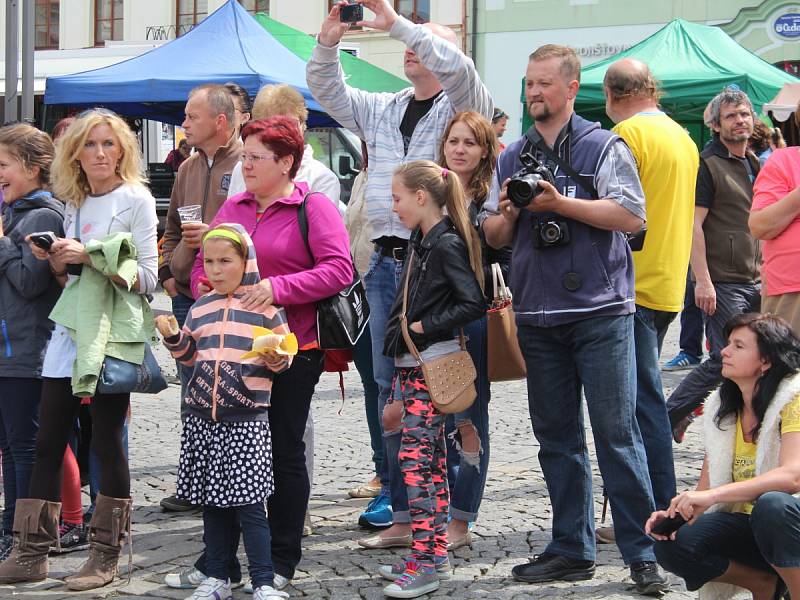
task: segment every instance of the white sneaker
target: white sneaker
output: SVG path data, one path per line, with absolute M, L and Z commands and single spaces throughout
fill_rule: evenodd
M 232 600 L 232 592 L 229 582 L 211 577 L 204 580 L 190 597 L 185 600 Z
M 254 589 L 254 600 L 272 600 L 280 598 L 288 598 L 289 594 L 283 591 L 279 591 L 268 585 L 264 585 Z
M 282 590 L 288 586 L 291 582 L 291 579 L 285 577 L 275 572 L 274 577 L 274 588 L 278 590 Z
M 276 573 L 275 572 L 273 585 L 275 590 L 281 590 L 288 586 L 291 581 L 285 577 Z M 252 581 L 249 580 L 244 584 L 243 589 L 244 593 L 249 594 L 253 594 L 254 592 Z
M 206 579 L 206 575 L 194 567 L 190 566 L 183 569 L 176 573 L 170 573 L 165 576 L 165 584 L 171 588 L 182 589 L 190 589 L 195 588 L 201 584 Z

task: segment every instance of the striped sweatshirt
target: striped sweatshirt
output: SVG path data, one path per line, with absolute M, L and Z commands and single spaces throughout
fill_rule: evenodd
M 396 93 L 372 93 L 346 86 L 338 55 L 338 46 L 330 48 L 317 44 L 307 65 L 307 83 L 315 99 L 335 120 L 367 143 L 369 158 L 369 177 L 365 192 L 368 219 L 374 239 L 384 236 L 409 237 L 410 232 L 392 211 L 391 182 L 394 170 L 405 162 L 422 159 L 437 160 L 440 140 L 447 124 L 457 111 L 475 110 L 491 121 L 493 105 L 489 92 L 481 80 L 472 61 L 453 44 L 433 34 L 430 29 L 399 16 L 389 32 L 392 38 L 402 42 L 417 54 L 422 64 L 436 76 L 444 91 L 435 101 L 430 111 L 417 123 L 406 154 L 399 127 L 409 103 L 415 94 L 412 87 Z
M 190 309 L 183 328 L 178 335 L 165 339 L 164 344 L 181 364 L 194 368 L 187 386 L 185 401 L 190 413 L 207 420 L 235 422 L 252 421 L 266 421 L 274 373 L 288 368 L 290 361 L 288 357 L 272 370 L 259 356 L 242 360 L 241 356 L 252 349 L 254 326 L 271 329 L 278 334 L 285 334 L 289 332 L 284 308 L 272 306 L 260 313 L 242 308 L 242 298 L 248 286 L 258 284 L 259 276 L 252 241 L 240 225 L 226 224 L 237 229 L 248 242 L 248 257 L 245 274 L 240 287 L 230 294 L 222 295 L 213 291 L 199 298 Z

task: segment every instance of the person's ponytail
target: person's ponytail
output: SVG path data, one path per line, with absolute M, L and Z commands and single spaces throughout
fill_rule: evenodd
M 445 185 L 446 210 L 458 233 L 467 247 L 470 264 L 481 288 L 484 289 L 484 275 L 479 238 L 475 229 L 471 224 L 467 207 L 468 203 L 460 179 L 456 174 L 443 169 L 442 173 Z

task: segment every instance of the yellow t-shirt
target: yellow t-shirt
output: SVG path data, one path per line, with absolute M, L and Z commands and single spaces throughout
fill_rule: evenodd
M 743 435 L 741 416 L 737 420 L 736 440 L 733 464 L 733 481 L 737 482 L 749 480 L 755 477 L 755 466 L 757 442 L 745 442 Z M 800 432 L 800 393 L 781 410 L 781 435 L 792 432 Z M 751 513 L 753 508 L 752 502 L 734 504 L 733 512 Z
M 683 308 L 686 275 L 691 247 L 696 181 L 699 163 L 698 149 L 684 128 L 660 111 L 639 113 L 617 124 L 613 129 L 630 147 L 636 160 L 645 197 L 647 232 L 643 249 L 634 253 L 636 304 L 655 310 L 677 312 Z

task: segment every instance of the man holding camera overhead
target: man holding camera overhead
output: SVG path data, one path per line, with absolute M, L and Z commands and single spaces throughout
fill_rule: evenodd
M 610 498 L 618 545 L 639 593 L 656 593 L 668 588 L 656 564 L 651 541 L 642 528 L 654 503 L 641 434 L 635 418 L 634 284 L 633 259 L 625 234 L 640 231 L 645 219 L 644 198 L 633 155 L 622 139 L 573 113 L 579 87 L 580 63 L 574 51 L 566 46 L 544 45 L 531 54 L 526 73 L 526 101 L 536 126 L 506 149 L 499 159 L 494 188 L 485 204 L 484 230 L 488 244 L 498 248 L 513 243 L 511 284 L 520 345 L 527 364 L 529 410 L 534 432 L 540 446 L 539 458 L 553 509 L 552 540 L 544 551 L 512 571 L 516 580 L 530 582 L 591 579 L 595 570 L 594 508 L 591 470 L 585 436 L 581 390 L 586 398 L 600 470 Z

